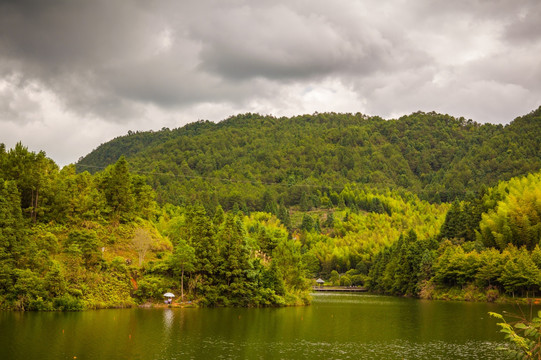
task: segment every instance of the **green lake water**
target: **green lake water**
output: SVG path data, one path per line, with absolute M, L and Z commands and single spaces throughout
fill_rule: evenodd
M 500 359 L 502 354 L 496 348 L 503 344 L 495 319 L 489 318 L 487 311 L 520 311 L 510 306 L 480 303 L 428 301 L 361 294 L 325 294 L 314 295 L 312 306 L 302 307 L 259 309 L 229 308 L 205 309 L 138 309 L 106 310 L 66 313 L 0 312 L 0 359 L 157 359 L 404 359 Z

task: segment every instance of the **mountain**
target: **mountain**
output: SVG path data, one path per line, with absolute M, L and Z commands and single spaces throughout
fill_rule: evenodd
M 320 206 L 323 197 L 333 198 L 333 193 L 340 193 L 347 183 L 367 184 L 381 188 L 405 189 L 430 202 L 447 202 L 473 195 L 485 187 L 494 186 L 500 181 L 539 170 L 541 166 L 541 107 L 513 121 L 508 125 L 480 124 L 473 121 L 441 114 L 418 112 L 392 120 L 360 114 L 319 113 L 288 118 L 247 114 L 234 116 L 218 123 L 199 121 L 177 129 L 131 133 L 101 145 L 76 163 L 78 171 L 97 171 L 113 163 L 122 155 L 126 156 L 132 171 L 146 175 L 150 184 L 156 190 L 159 203 L 183 204 L 198 198 L 212 210 L 218 203 L 226 210 L 236 206 L 253 210 L 263 210 L 271 202 L 308 209 Z
M 8 151 L 0 143 L 0 309 L 37 310 L 72 310 L 133 305 L 149 301 L 160 301 L 165 291 L 185 292 L 187 299 L 202 305 L 273 306 L 309 303 L 309 278 L 322 277 L 342 286 L 361 285 L 378 292 L 434 298 L 494 301 L 501 295 L 528 295 L 540 289 L 541 269 L 540 108 L 504 126 L 484 124 L 434 113 L 415 113 L 392 121 L 358 114 L 317 114 L 286 118 L 244 114 L 216 123 L 201 121 L 178 129 L 128 134 L 99 147 L 77 164 L 60 168 L 42 152 L 32 153 L 20 143 Z

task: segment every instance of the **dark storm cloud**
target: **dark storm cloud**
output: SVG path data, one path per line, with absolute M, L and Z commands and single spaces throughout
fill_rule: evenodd
M 83 112 L 95 112 L 103 116 L 130 115 L 126 110 L 140 102 L 154 103 L 160 106 L 181 106 L 200 101 L 242 101 L 247 95 L 266 91 L 245 83 L 252 78 L 263 78 L 286 83 L 343 74 L 359 76 L 392 68 L 398 65 L 404 53 L 417 52 L 403 48 L 367 22 L 355 22 L 355 18 L 370 18 L 368 10 L 359 7 L 353 10 L 358 13 L 327 13 L 327 6 L 310 12 L 280 4 L 259 2 L 257 6 L 241 2 L 184 3 L 178 6 L 163 2 L 148 3 L 107 1 L 101 2 L 46 1 L 42 2 L 11 2 L 3 4 L 0 19 L 2 33 L 9 34 L 0 42 L 4 61 L 11 60 L 13 65 L 2 71 L 14 71 L 40 82 L 60 95 L 67 105 Z M 116 111 L 110 104 L 118 104 Z
M 134 3 L 123 1 L 23 1 L 18 1 L 2 2 L 0 6 L 0 29 L 4 35 L 1 40 L 3 56 L 14 58 L 38 72 L 42 69 L 43 75 L 53 75 L 73 71 L 79 71 L 110 66 L 116 63 L 131 60 L 149 46 L 157 27 L 156 22 L 160 19 Z
M 380 70 L 386 66 L 388 61 L 384 55 L 391 50 L 391 44 L 384 39 L 375 39 L 368 36 L 370 32 L 364 25 L 360 24 L 355 35 L 348 33 L 347 29 L 342 29 L 324 14 L 300 13 L 284 6 L 270 6 L 263 10 L 255 11 L 247 7 L 228 9 L 213 15 L 209 22 L 198 24 L 193 31 L 195 37 L 204 41 L 201 56 L 201 68 L 217 73 L 221 76 L 236 79 L 244 79 L 254 77 L 265 77 L 271 79 L 280 79 L 297 80 L 350 71 L 361 74 Z
M 126 100 L 122 95 L 111 92 L 109 81 L 103 75 L 107 69 L 121 63 L 132 61 L 146 44 L 150 42 L 148 33 L 152 30 L 151 19 L 138 8 L 127 3 L 91 1 L 87 2 L 67 1 L 13 1 L 0 4 L 0 33 L 4 34 L 0 40 L 0 75 L 16 73 L 27 81 L 37 82 L 57 93 L 67 106 L 83 112 L 122 113 L 121 109 L 126 107 Z M 133 25 L 128 21 L 116 21 L 123 19 L 132 19 Z M 111 103 L 117 104 L 113 110 Z

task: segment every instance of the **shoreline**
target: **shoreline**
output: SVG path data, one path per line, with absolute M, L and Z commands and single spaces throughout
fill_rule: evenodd
M 311 292 L 311 295 L 315 295 L 323 293 L 332 294 L 353 294 L 361 296 L 366 295 L 386 296 L 400 298 L 409 298 L 418 300 L 433 301 L 456 302 L 488 303 L 499 304 L 509 304 L 532 305 L 541 305 L 541 297 L 516 297 L 500 296 L 494 300 L 490 300 L 478 298 L 468 298 L 465 296 L 445 296 L 449 294 L 444 294 L 439 296 L 428 298 L 417 296 L 399 295 L 395 295 L 382 293 L 372 292 L 368 290 L 356 291 L 349 291 L 345 289 L 334 290 L 318 290 Z
M 367 295 L 386 296 L 400 298 L 410 298 L 418 300 L 433 301 L 458 302 L 469 302 L 482 303 L 505 304 L 532 305 L 541 305 L 541 297 L 516 297 L 500 296 L 492 301 L 478 297 L 470 298 L 464 296 L 444 294 L 427 298 L 415 296 L 396 295 L 371 292 L 364 289 L 361 291 L 348 291 L 348 289 L 332 289 L 328 291 L 322 290 L 315 290 L 310 293 L 311 296 L 321 294 L 344 294 Z M 80 312 L 97 310 L 118 309 L 132 309 L 136 308 L 143 309 L 147 309 L 200 308 L 201 306 L 196 302 L 174 302 L 171 304 L 167 304 L 160 302 L 148 302 L 141 304 L 136 304 L 101 307 L 90 307 L 85 309 L 77 310 L 22 310 L 5 308 L 0 311 L 25 312 Z M 280 306 L 278 307 L 308 306 L 312 305 L 312 303 L 301 305 L 297 304 L 291 305 Z M 252 307 L 255 308 L 263 308 L 261 307 Z

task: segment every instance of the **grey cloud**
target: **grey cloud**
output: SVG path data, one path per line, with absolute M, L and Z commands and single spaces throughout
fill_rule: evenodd
M 457 0 L 453 1 L 439 0 L 434 1 L 430 0 L 424 1 L 417 1 L 411 5 L 413 12 L 418 14 L 420 18 L 444 19 L 449 18 L 464 17 L 478 21 L 489 20 L 494 19 L 498 21 L 502 21 L 502 19 L 508 19 L 539 5 L 537 0 Z
M 352 90 L 371 113 L 383 116 L 420 110 L 439 110 L 457 115 L 476 114 L 487 120 L 502 121 L 503 116 L 517 112 L 518 106 L 504 99 L 505 92 L 509 90 L 509 99 L 531 105 L 533 99 L 540 99 L 541 63 L 538 59 L 540 32 L 540 6 L 538 0 L 496 1 L 491 0 L 423 1 L 414 2 L 369 0 L 363 1 L 293 0 L 288 2 L 231 0 L 199 1 L 124 0 L 116 1 L 17 1 L 0 1 L 0 79 L 18 76 L 22 83 L 37 83 L 55 94 L 66 110 L 83 117 L 97 117 L 109 122 L 124 123 L 147 116 L 149 105 L 173 114 L 189 113 L 202 104 L 215 104 L 226 109 L 253 109 L 254 104 L 265 103 L 263 110 L 295 105 L 292 100 L 285 101 L 279 97 L 299 89 L 313 87 L 330 80 Z M 21 122 L 39 116 L 38 103 L 24 95 L 24 86 L 11 84 L 0 93 L 0 117 Z M 442 61 L 467 47 L 484 55 L 472 60 Z M 496 30 L 487 40 L 475 37 L 485 27 Z M 509 110 L 499 109 L 492 101 L 507 105 Z M 23 101 L 28 101 L 28 112 L 20 111 Z
M 511 51 L 502 51 L 497 53 L 490 57 L 484 58 L 469 64 L 461 69 L 463 82 L 489 80 L 502 84 L 518 86 L 538 94 L 541 93 L 541 57 L 530 56 L 531 53 L 541 53 L 541 43 L 539 45 L 525 49 L 515 49 Z
M 98 66 L 106 66 L 113 62 L 117 63 L 135 58 L 152 42 L 153 32 L 157 31 L 152 16 L 130 2 L 122 1 L 98 1 L 87 2 L 61 1 L 15 1 L 2 4 L 0 8 L 0 31 L 5 35 L 0 42 L 4 56 L 8 56 L 39 67 L 49 75 L 84 69 L 92 69 Z
M 515 16 L 512 22 L 506 26 L 505 37 L 510 43 L 516 42 L 521 43 L 541 43 L 541 2 L 538 1 Z
M 155 14 L 148 13 L 132 2 L 124 2 L 94 1 L 90 2 L 56 1 L 13 1 L 0 3 L 0 33 L 5 34 L 0 40 L 0 76 L 14 73 L 30 81 L 38 81 L 59 95 L 66 106 L 82 113 L 94 113 L 116 120 L 135 114 L 137 106 L 133 107 L 129 99 L 125 99 L 123 93 L 114 93 L 106 75 L 108 70 L 121 68 L 125 64 L 139 61 L 153 51 L 157 35 L 163 25 L 158 22 Z
M 403 65 L 404 55 L 411 55 L 417 59 L 422 53 L 403 46 L 405 39 L 396 33 L 373 26 L 370 12 L 359 8 L 351 13 L 351 8 L 334 9 L 328 11 L 330 7 L 302 9 L 272 3 L 267 7 L 256 11 L 250 8 L 242 7 L 226 9 L 214 14 L 207 22 L 197 24 L 192 31 L 193 36 L 202 40 L 201 69 L 215 73 L 225 78 L 240 79 L 263 77 L 288 81 L 301 81 L 335 75 L 347 75 L 362 76 L 375 72 L 388 70 L 398 65 Z
M 4 79 L 0 83 L 0 121 L 23 123 L 28 123 L 31 119 L 36 120 L 40 120 L 41 105 L 34 100 L 31 95 L 31 91 L 36 91 L 31 84 L 27 83 L 17 76 L 11 76 Z M 20 89 L 22 91 L 16 91 L 16 89 Z

